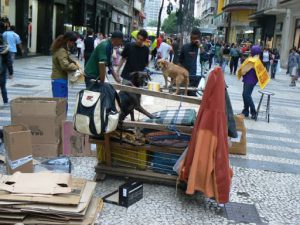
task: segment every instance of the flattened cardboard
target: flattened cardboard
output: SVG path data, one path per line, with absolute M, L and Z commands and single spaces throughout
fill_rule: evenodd
M 61 152 L 62 145 L 60 144 L 33 144 L 32 147 L 32 152 L 34 157 L 53 157 L 53 158 L 58 156 Z
M 39 217 L 31 217 L 25 218 L 25 220 L 21 222 L 25 224 L 40 224 L 51 225 L 53 224 L 58 225 L 62 224 L 63 225 L 90 225 L 94 224 L 100 211 L 103 209 L 103 203 L 102 199 L 98 198 L 93 198 L 90 203 L 88 207 L 88 209 L 84 218 L 82 221 L 79 221 L 72 219 L 67 222 L 65 221 L 58 221 L 60 220 L 54 221 L 48 221 Z
M 23 125 L 11 125 L 9 126 L 5 126 L 3 130 L 4 138 L 4 144 L 6 152 L 6 158 L 7 156 L 6 165 L 7 173 L 12 174 L 17 171 L 25 173 L 29 173 L 33 172 L 32 149 L 31 134 L 30 130 Z
M 68 173 L 50 173 L 46 172 L 40 173 L 23 173 L 17 172 L 10 176 L 2 176 L 0 179 L 0 189 L 16 194 L 24 194 L 32 196 L 32 194 L 43 194 L 47 195 L 47 194 L 51 195 L 55 194 L 70 193 L 71 191 L 71 175 Z
M 234 117 L 236 125 L 236 128 L 238 132 L 240 137 L 238 141 L 232 140 L 232 145 L 229 149 L 229 153 L 232 154 L 237 154 L 246 155 L 247 153 L 247 147 L 246 132 L 246 128 L 244 122 L 244 117 L 240 115 L 235 115 Z
M 62 126 L 63 142 L 63 154 L 66 155 L 76 157 L 92 156 L 91 147 L 89 141 L 89 136 L 87 135 L 82 134 L 74 130 L 72 121 L 64 121 Z
M 38 203 L 64 205 L 78 205 L 80 200 L 83 193 L 83 190 L 86 184 L 86 180 L 85 179 L 77 178 L 72 178 L 72 192 L 67 194 L 61 194 L 50 196 L 44 197 L 46 196 L 21 196 L 15 195 L 5 191 L 0 191 L 0 200 L 3 201 L 18 201 L 23 202 Z
M 56 205 L 37 204 L 15 205 L 11 207 L 16 208 L 22 209 L 23 212 L 29 212 L 34 210 L 36 212 L 43 214 L 50 214 L 74 216 L 81 216 L 85 215 L 88 206 L 90 202 L 94 192 L 96 185 L 96 183 L 88 180 L 84 188 L 79 204 L 74 206 Z
M 62 121 L 66 120 L 66 100 L 59 98 L 16 98 L 11 103 L 11 119 L 13 124 L 19 123 L 26 124 L 32 133 L 32 144 L 56 144 L 60 143 L 61 137 L 61 127 Z

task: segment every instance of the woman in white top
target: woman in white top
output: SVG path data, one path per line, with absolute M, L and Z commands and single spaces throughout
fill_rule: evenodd
M 268 72 L 269 72 L 270 65 L 271 55 L 270 51 L 266 48 L 265 47 L 262 53 L 261 59 L 263 63 L 263 64 Z
M 77 54 L 77 58 L 81 60 L 82 60 L 82 56 L 83 56 L 82 52 L 84 47 L 84 43 L 82 38 L 80 37 L 82 36 L 78 36 L 77 41 L 76 39 Z

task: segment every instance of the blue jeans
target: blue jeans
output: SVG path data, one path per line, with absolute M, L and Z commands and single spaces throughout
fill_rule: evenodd
M 0 74 L 0 84 L 1 92 L 3 100 L 3 103 L 8 103 L 8 99 L 6 86 L 7 76 L 7 70 L 6 68 L 2 70 L 2 74 Z
M 278 63 L 273 63 L 271 66 L 271 78 L 273 78 L 274 80 L 276 72 Z
M 249 109 L 250 107 L 250 112 L 252 116 L 254 116 L 256 115 L 256 111 L 254 103 L 252 97 L 252 93 L 255 86 L 255 84 L 245 84 L 244 82 L 243 91 L 242 97 L 243 95 L 244 108 L 242 112 L 247 118 L 249 115 Z

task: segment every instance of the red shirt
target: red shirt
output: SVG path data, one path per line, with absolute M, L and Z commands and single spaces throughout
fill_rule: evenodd
M 163 41 L 161 37 L 159 36 L 157 39 L 157 50 L 159 48 L 162 42 Z

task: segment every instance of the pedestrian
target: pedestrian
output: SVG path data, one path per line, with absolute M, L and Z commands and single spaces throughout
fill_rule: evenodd
M 265 67 L 267 71 L 268 72 L 269 72 L 270 66 L 271 54 L 268 48 L 264 48 L 264 49 L 261 55 L 261 59 L 263 63 L 263 64 Z
M 124 84 L 128 84 L 131 82 L 131 78 L 132 78 L 130 74 L 131 72 L 140 71 L 144 71 L 147 66 L 148 66 L 149 62 L 149 48 L 144 45 L 144 43 L 147 39 L 148 38 L 148 34 L 146 30 L 142 29 L 138 32 L 136 39 L 136 42 L 127 44 L 121 54 L 122 57 L 117 70 L 118 72 L 119 73 L 124 63 L 125 63 L 125 65 L 121 74 L 121 76 L 123 79 L 122 83 Z
M 77 57 L 79 61 L 79 59 L 82 60 L 82 51 L 84 47 L 84 43 L 82 38 L 79 34 L 78 37 L 76 41 L 77 51 Z
M 77 38 L 75 33 L 69 31 L 63 35 L 59 35 L 54 41 L 51 46 L 52 60 L 52 72 L 51 76 L 52 82 L 52 93 L 53 97 L 68 98 L 68 73 L 76 71 L 79 67 L 76 62 L 71 59 L 69 52 L 71 48 L 75 45 Z
M 227 66 L 230 60 L 230 49 L 228 44 L 224 44 L 224 46 L 222 50 L 222 69 L 225 74 L 226 65 Z
M 233 43 L 231 46 L 230 53 L 230 58 L 231 56 L 230 63 L 230 72 L 231 76 L 232 74 L 236 75 L 236 73 L 237 69 L 240 56 L 240 52 L 238 48 L 237 49 L 237 45 Z
M 166 40 L 162 40 L 164 41 L 160 44 L 160 46 L 157 51 L 157 55 L 158 55 L 160 59 L 167 60 L 169 60 L 170 54 L 170 53 L 172 50 L 172 46 L 167 43 Z
M 119 74 L 115 71 L 112 64 L 112 60 L 113 48 L 121 46 L 123 42 L 123 36 L 122 32 L 118 31 L 114 31 L 111 36 L 111 38 L 108 38 L 103 41 L 96 47 L 91 56 L 88 62 L 85 67 L 85 81 L 86 87 L 88 87 L 92 84 L 91 80 L 93 79 L 95 80 L 99 78 L 99 62 L 105 62 L 106 66 L 108 67 L 109 71 L 113 76 L 116 82 L 120 83 L 121 81 Z
M 271 58 L 271 79 L 275 79 L 275 77 L 278 65 L 280 58 L 280 57 L 279 53 L 277 49 L 273 49 L 271 56 L 272 60 Z
M 84 64 L 86 67 L 86 63 L 87 64 L 90 57 L 94 49 L 94 40 L 93 31 L 92 29 L 88 29 L 87 33 L 87 37 L 84 40 Z
M 300 57 L 298 53 L 297 53 L 295 48 L 294 48 L 290 50 L 290 53 L 288 57 L 288 72 L 291 77 L 291 82 L 289 86 L 292 87 L 296 86 L 296 81 L 298 77 L 298 71 L 300 67 Z
M 197 28 L 193 28 L 191 33 L 190 36 L 190 43 L 188 43 L 182 46 L 180 53 L 179 60 L 179 64 L 189 71 L 189 75 L 191 76 L 196 75 L 201 76 L 200 52 L 200 43 L 201 33 L 199 29 Z
M 253 90 L 258 81 L 256 72 L 254 68 L 249 69 L 251 70 L 248 69 L 244 72 L 242 72 L 244 85 L 243 86 L 243 94 L 242 94 L 244 105 L 244 110 L 243 108 L 242 113 L 245 117 L 249 117 L 249 112 L 251 115 L 251 119 L 256 119 L 257 114 L 254 102 L 253 103 L 252 94 Z M 251 56 L 260 60 L 261 49 L 260 46 L 256 45 L 251 48 Z M 240 69 L 243 71 L 243 68 Z
M 20 37 L 15 31 L 15 26 L 10 26 L 7 31 L 6 30 L 3 34 L 3 37 L 4 41 L 8 44 L 9 48 L 10 56 L 11 54 L 12 62 L 13 62 L 18 49 L 17 48 L 19 47 L 22 53 L 23 51 L 22 45 Z
M 94 49 L 103 41 L 104 37 L 102 33 L 98 33 L 94 41 Z
M 173 43 L 173 54 L 174 54 L 173 58 L 173 62 L 174 64 L 178 64 L 179 52 L 179 42 L 177 37 L 175 37 Z
M 6 86 L 7 76 L 7 70 L 9 71 L 9 75 L 8 78 L 11 79 L 13 78 L 13 69 L 11 56 L 9 50 L 9 46 L 4 42 L 2 34 L 0 34 L 0 85 L 3 102 L 4 105 L 8 105 L 8 98 Z

